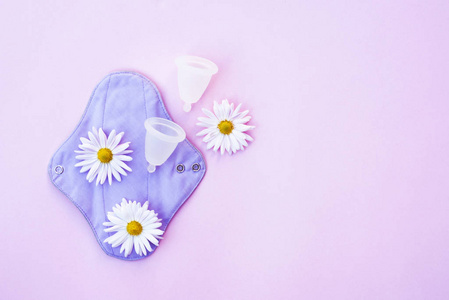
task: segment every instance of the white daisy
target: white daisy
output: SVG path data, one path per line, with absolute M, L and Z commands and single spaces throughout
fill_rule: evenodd
M 158 239 L 162 239 L 161 235 L 165 232 L 157 228 L 162 227 L 161 219 L 158 219 L 158 214 L 152 210 L 148 210 L 148 201 L 143 204 L 143 206 L 139 203 L 128 201 L 123 197 L 121 205 L 117 204 L 112 208 L 114 212 L 108 212 L 107 216 L 110 222 L 104 222 L 103 226 L 113 226 L 105 229 L 105 232 L 116 232 L 115 234 L 105 239 L 104 242 L 112 245 L 113 248 L 122 245 L 119 253 L 125 252 L 124 255 L 126 257 L 132 252 L 133 246 L 136 253 L 141 256 L 153 251 L 150 242 L 156 246 L 160 245 Z
M 80 139 L 82 143 L 79 148 L 83 150 L 75 150 L 76 153 L 81 153 L 75 158 L 82 161 L 74 165 L 76 167 L 82 167 L 80 173 L 88 172 L 86 179 L 91 183 L 97 176 L 96 184 L 103 184 L 107 177 L 110 185 L 112 184 L 112 175 L 120 182 L 121 178 L 120 174 L 127 177 L 127 173 L 124 170 L 131 172 L 133 170 L 123 162 L 132 160 L 131 156 L 125 155 L 134 152 L 126 149 L 129 147 L 129 142 L 119 144 L 124 133 L 122 132 L 117 135 L 115 130 L 111 131 L 108 138 L 101 128 L 97 131 L 95 127 L 92 127 L 92 132 L 88 132 L 89 139 L 82 137 Z
M 247 131 L 255 128 L 255 126 L 245 125 L 252 117 L 246 116 L 250 110 L 239 112 L 241 105 L 240 103 L 234 110 L 234 104 L 229 104 L 227 98 L 220 104 L 214 101 L 213 112 L 203 108 L 203 111 L 209 118 L 201 117 L 197 119 L 201 122 L 196 124 L 207 128 L 197 133 L 197 136 L 205 135 L 203 141 L 207 143 L 207 149 L 213 148 L 216 152 L 220 147 L 221 155 L 226 151 L 230 154 L 234 153 L 239 150 L 245 150 L 243 149 L 249 145 L 245 140 L 253 141 L 252 137 L 245 133 Z

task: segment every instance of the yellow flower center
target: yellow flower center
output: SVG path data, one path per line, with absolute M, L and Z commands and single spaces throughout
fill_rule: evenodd
M 233 124 L 232 122 L 227 120 L 222 120 L 218 125 L 218 127 L 221 133 L 227 135 L 231 133 L 234 128 Z
M 98 159 L 103 163 L 108 163 L 112 160 L 113 156 L 112 152 L 110 149 L 106 148 L 102 148 L 98 151 L 97 155 Z
M 135 236 L 140 235 L 143 229 L 141 224 L 139 222 L 135 221 L 132 221 L 127 224 L 127 232 L 131 235 Z

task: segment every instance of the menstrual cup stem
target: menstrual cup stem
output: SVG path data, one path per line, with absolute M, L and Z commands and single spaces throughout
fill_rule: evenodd
M 189 112 L 190 111 L 192 107 L 190 103 L 185 103 L 184 102 L 183 109 L 185 112 Z
M 149 173 L 151 173 L 155 172 L 156 168 L 157 167 L 151 164 L 150 163 L 147 169 Z

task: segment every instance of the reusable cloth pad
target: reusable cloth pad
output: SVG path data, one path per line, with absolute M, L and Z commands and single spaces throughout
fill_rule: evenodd
M 109 75 L 100 82 L 95 89 L 80 122 L 71 135 L 54 154 L 49 164 L 48 172 L 51 180 L 57 188 L 67 196 L 78 208 L 84 216 L 91 227 L 96 238 L 101 247 L 108 255 L 125 260 L 135 260 L 147 257 L 138 255 L 135 250 L 127 257 L 119 253 L 120 247 L 112 248 L 109 244 L 102 242 L 113 233 L 105 233 L 103 222 L 107 221 L 107 212 L 112 211 L 112 207 L 121 202 L 122 198 L 143 203 L 149 200 L 149 209 L 154 210 L 162 221 L 161 230 L 165 231 L 171 219 L 180 207 L 196 188 L 204 176 L 206 168 L 205 163 L 199 151 L 191 145 L 187 139 L 178 144 L 177 148 L 165 163 L 157 168 L 154 173 L 148 173 L 147 168 L 148 164 L 145 158 L 145 139 L 146 131 L 143 122 L 148 118 L 153 117 L 170 118 L 164 106 L 159 93 L 154 84 L 142 75 L 130 72 L 117 72 Z M 74 166 L 78 161 L 75 157 L 81 137 L 86 137 L 88 132 L 92 127 L 101 128 L 108 134 L 114 129 L 118 132 L 125 132 L 122 141 L 131 142 L 129 149 L 134 151 L 129 155 L 134 159 L 126 164 L 133 170 L 126 176 L 122 176 L 121 182 L 114 180 L 110 186 L 107 182 L 96 186 L 95 182 L 89 183 L 86 179 L 86 173 L 80 174 L 80 168 Z

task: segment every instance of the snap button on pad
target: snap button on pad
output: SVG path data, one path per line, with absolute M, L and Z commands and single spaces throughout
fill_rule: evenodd
M 59 175 L 63 173 L 64 172 L 64 168 L 60 165 L 57 165 L 56 167 L 55 165 L 54 172 Z
M 192 165 L 192 169 L 194 172 L 198 172 L 201 168 L 200 164 L 199 163 L 195 163 Z
M 176 167 L 177 172 L 180 173 L 184 172 L 185 170 L 185 166 L 182 164 L 178 164 Z

